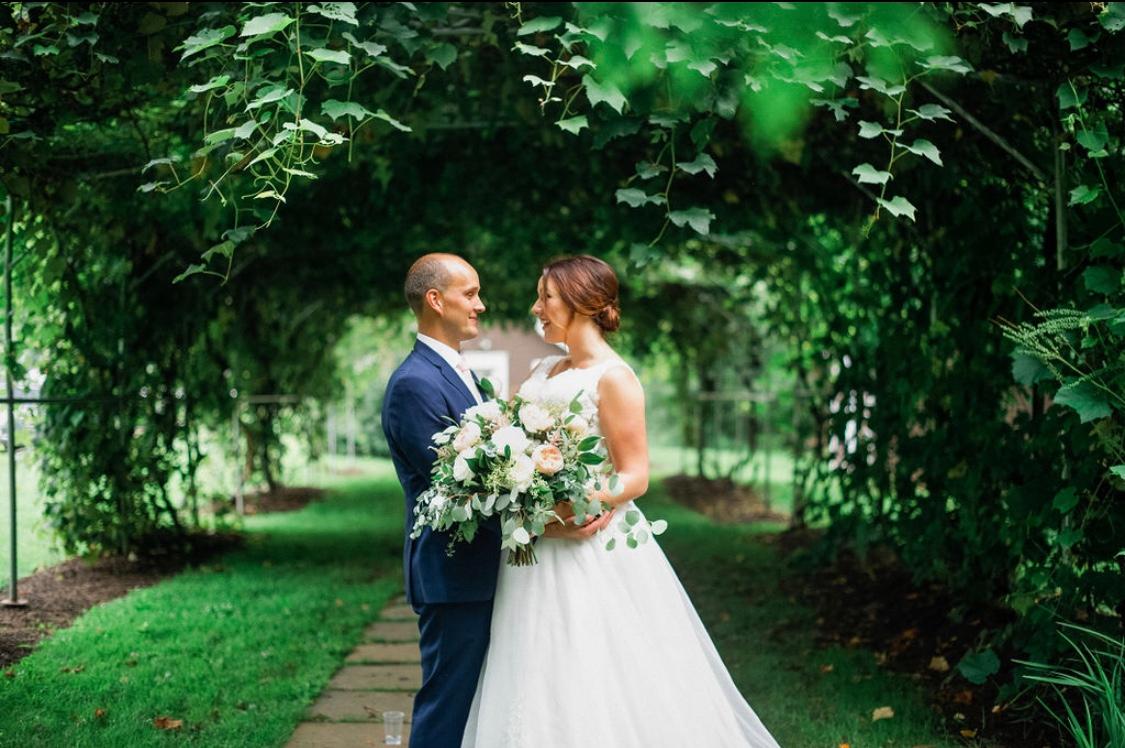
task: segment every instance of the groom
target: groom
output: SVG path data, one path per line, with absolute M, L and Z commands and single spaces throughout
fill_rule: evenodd
M 477 316 L 484 311 L 477 272 L 464 260 L 452 254 L 426 254 L 413 263 L 405 282 L 405 296 L 417 320 L 418 338 L 413 350 L 391 377 L 384 396 L 382 424 L 406 502 L 405 539 L 403 559 L 407 599 L 418 614 L 423 682 L 414 700 L 410 745 L 414 748 L 459 748 L 489 640 L 490 621 L 500 559 L 500 537 L 497 523 L 485 524 L 472 542 L 458 545 L 453 557 L 447 556 L 448 535 L 425 529 L 419 538 L 411 540 L 416 497 L 430 486 L 430 470 L 435 457 L 430 437 L 460 418 L 465 410 L 483 401 L 476 381 L 459 352 L 460 344 L 479 335 Z

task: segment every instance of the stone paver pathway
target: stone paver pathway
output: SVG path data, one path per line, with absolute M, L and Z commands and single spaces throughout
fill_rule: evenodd
M 285 748 L 373 748 L 384 745 L 383 711 L 402 711 L 405 715 L 402 746 L 408 745 L 413 698 L 421 680 L 418 640 L 417 617 L 402 598 L 393 601 L 365 631 L 364 640 L 346 659 L 346 664 L 336 673 L 295 731 Z

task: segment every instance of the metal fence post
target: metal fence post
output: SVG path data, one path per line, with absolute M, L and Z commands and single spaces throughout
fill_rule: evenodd
M 28 605 L 28 600 L 19 598 L 18 589 L 17 536 L 17 500 L 15 446 L 14 392 L 9 361 L 12 349 L 12 318 L 13 314 L 12 297 L 12 245 L 14 225 L 13 203 L 10 192 L 6 197 L 7 225 L 5 247 L 5 377 L 7 392 L 7 442 L 9 477 L 10 523 L 10 590 L 8 598 L 0 600 L 0 605 L 7 607 L 24 607 Z

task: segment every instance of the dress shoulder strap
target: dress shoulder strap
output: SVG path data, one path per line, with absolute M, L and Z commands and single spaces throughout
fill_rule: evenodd
M 557 364 L 567 357 L 562 354 L 547 356 L 541 359 L 530 375 L 532 377 L 541 377 L 546 378 Z
M 597 389 L 604 374 L 612 369 L 620 367 L 626 369 L 636 377 L 635 371 L 628 363 L 621 359 L 613 358 L 588 369 L 587 375 L 589 383 L 593 390 L 592 395 L 597 397 Z

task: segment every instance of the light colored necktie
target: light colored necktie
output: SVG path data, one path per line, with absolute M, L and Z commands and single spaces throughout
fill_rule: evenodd
M 482 398 L 477 387 L 470 370 L 463 356 L 460 356 L 455 368 L 461 375 L 469 391 L 477 402 L 483 402 Z

